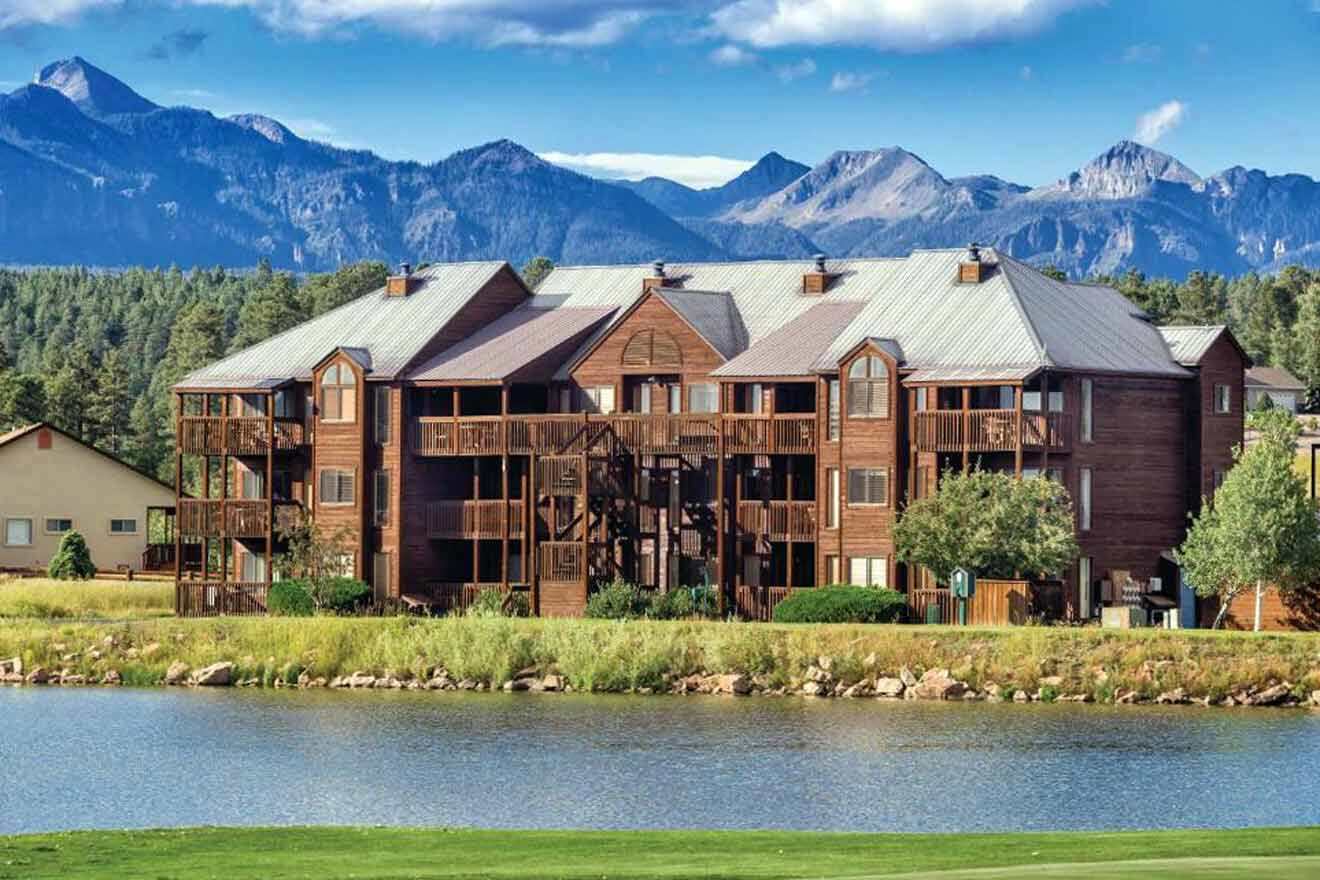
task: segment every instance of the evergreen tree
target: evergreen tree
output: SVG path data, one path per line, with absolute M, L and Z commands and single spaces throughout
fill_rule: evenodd
M 389 270 L 383 262 L 365 261 L 342 267 L 333 273 L 311 277 L 302 287 L 303 308 L 308 315 L 313 316 L 321 314 L 359 297 L 384 285 Z
M 92 426 L 92 431 L 103 447 L 116 454 L 120 453 L 128 438 L 133 401 L 122 348 L 108 351 L 96 375 L 93 394 L 87 408 L 87 417 Z
M 76 579 L 81 580 L 92 578 L 97 572 L 84 538 L 78 531 L 68 531 L 63 536 L 55 554 L 48 563 L 48 576 L 53 579 L 64 580 Z
M 1300 299 L 1297 319 L 1292 331 L 1295 356 L 1294 365 L 1296 373 L 1306 385 L 1306 403 L 1308 410 L 1320 406 L 1320 281 L 1309 285 Z
M 230 350 L 239 350 L 295 326 L 306 318 L 297 287 L 292 276 L 286 272 L 276 275 L 244 303 L 239 311 L 238 330 L 230 346 Z
M 544 279 L 554 268 L 554 262 L 545 256 L 536 256 L 529 260 L 523 267 L 520 273 L 524 282 L 530 289 L 535 290 Z
M 33 377 L 14 370 L 7 370 L 0 374 L 0 430 L 6 430 L 38 422 L 45 418 L 46 405 L 43 385 Z

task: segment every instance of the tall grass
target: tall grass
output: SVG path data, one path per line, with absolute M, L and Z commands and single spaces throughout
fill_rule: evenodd
M 991 684 L 1034 691 L 1049 676 L 1062 679 L 1050 689 L 1060 694 L 1088 694 L 1103 701 L 1122 688 L 1150 697 L 1180 686 L 1193 697 L 1221 698 L 1239 689 L 1289 681 L 1302 695 L 1320 687 L 1320 636 L 1309 634 L 1258 634 L 1046 628 L 989 629 L 945 627 L 750 624 L 718 622 L 554 620 L 490 618 L 313 618 L 170 620 L 114 623 L 12 621 L 0 627 L 0 659 L 21 654 L 29 667 L 38 665 L 96 676 L 115 668 L 130 683 L 155 684 L 174 660 L 196 667 L 223 660 L 235 662 L 239 677 L 294 682 L 301 671 L 326 678 L 358 671 L 418 678 L 441 666 L 456 678 L 468 678 L 498 687 L 524 668 L 563 674 L 577 690 L 613 692 L 663 687 L 674 678 L 695 673 L 746 673 L 768 688 L 800 682 L 808 667 L 827 656 L 835 677 L 849 682 L 865 676 L 944 667 L 976 689 Z
M 66 581 L 36 578 L 7 578 L 0 575 L 0 617 L 59 619 L 134 619 L 169 616 L 173 613 L 174 594 L 172 584 L 163 582 L 93 580 L 85 581 Z

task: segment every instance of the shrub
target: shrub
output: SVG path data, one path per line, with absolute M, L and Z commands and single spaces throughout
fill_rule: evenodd
M 369 603 L 372 594 L 370 586 L 363 581 L 349 577 L 332 577 L 324 580 L 320 585 L 321 597 L 321 608 L 327 611 L 344 614 L 356 613 Z
M 793 623 L 875 623 L 894 622 L 901 619 L 906 609 L 906 599 L 902 594 L 888 589 L 848 586 L 833 586 L 821 588 L 797 590 L 776 606 L 773 616 L 774 622 Z
M 530 617 L 530 597 L 526 592 L 514 591 L 507 594 L 497 588 L 489 588 L 481 591 L 466 612 L 469 617 Z
M 604 619 L 629 619 L 644 616 L 648 609 L 649 601 L 636 586 L 620 579 L 616 579 L 596 590 L 588 598 L 585 611 L 585 617 Z
M 311 616 L 314 611 L 314 603 L 307 585 L 302 580 L 283 580 L 272 584 L 268 592 L 267 607 L 270 614 L 280 616 Z
M 646 613 L 649 618 L 668 620 L 701 617 L 713 618 L 717 615 L 717 604 L 714 591 L 710 587 L 673 588 L 667 592 L 656 592 L 650 596 Z
M 48 567 L 49 578 L 64 580 L 75 579 L 84 580 L 93 577 L 96 571 L 84 538 L 78 531 L 68 531 L 63 536 L 56 553 L 52 558 Z

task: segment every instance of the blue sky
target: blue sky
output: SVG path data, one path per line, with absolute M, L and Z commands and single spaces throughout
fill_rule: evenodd
M 917 153 L 948 177 L 988 171 L 1031 186 L 1056 180 L 1121 138 L 1139 136 L 1205 175 L 1235 164 L 1320 176 L 1320 0 L 1268 0 L 1256 3 L 1099 0 L 137 0 L 0 0 L 0 87 L 12 90 L 46 62 L 78 53 L 159 103 L 199 105 L 220 114 L 257 111 L 279 119 L 307 137 L 374 150 L 387 157 L 434 161 L 462 148 L 503 137 L 606 177 L 661 172 L 699 185 L 720 182 L 771 149 L 811 165 L 835 150 L 900 145 Z

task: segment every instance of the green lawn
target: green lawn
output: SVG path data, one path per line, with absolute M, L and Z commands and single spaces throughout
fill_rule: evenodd
M 1026 877 L 1041 880 L 1109 880 L 1150 877 L 1183 880 L 1232 880 L 1267 877 L 1271 880 L 1298 880 L 1320 876 L 1320 828 L 1107 833 L 1058 833 L 986 835 L 899 835 L 762 832 L 552 832 L 350 828 L 246 829 L 211 828 L 128 832 L 80 832 L 0 838 L 0 879 L 107 878 L 286 880 L 293 878 L 567 878 L 623 880 L 646 878 L 876 878 L 900 875 L 941 880 Z

